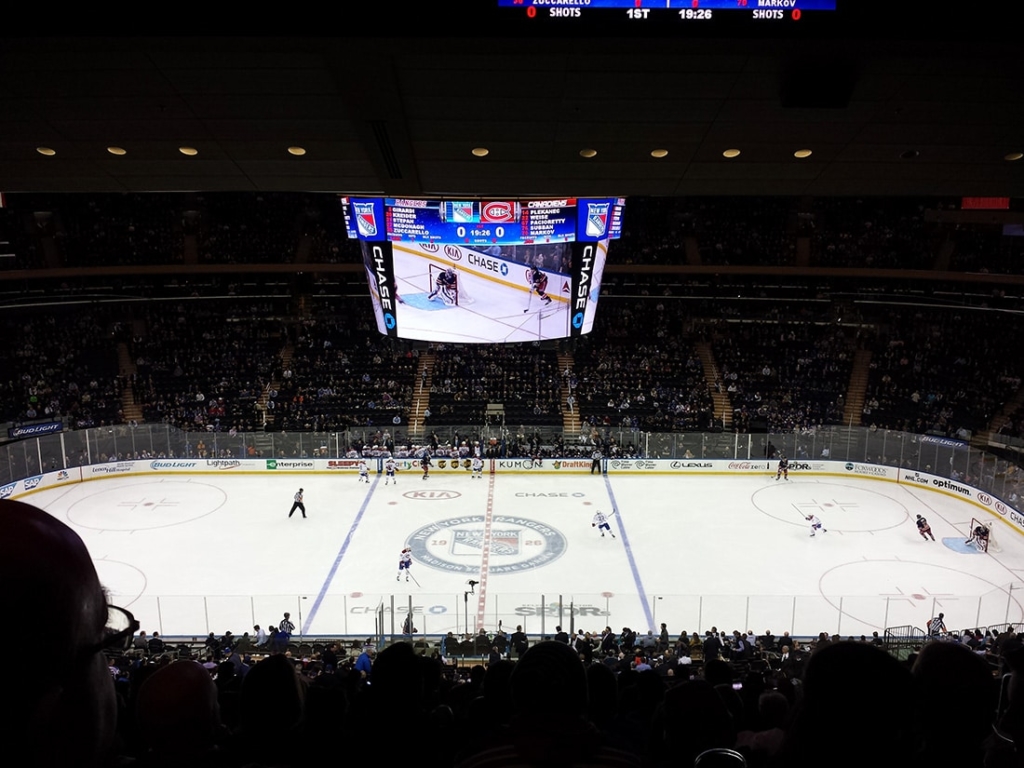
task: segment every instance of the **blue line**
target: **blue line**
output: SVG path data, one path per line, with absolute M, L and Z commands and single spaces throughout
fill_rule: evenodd
M 377 474 L 361 505 L 344 541 L 318 594 L 301 630 L 301 634 L 307 634 L 326 595 L 330 585 L 336 573 L 366 510 L 379 481 L 381 475 Z
M 609 477 L 605 472 L 604 479 L 607 491 L 615 518 L 619 521 L 618 526 L 633 577 L 644 611 L 648 627 L 654 629 L 654 619 L 651 609 L 637 566 L 636 562 L 620 513 L 611 485 Z

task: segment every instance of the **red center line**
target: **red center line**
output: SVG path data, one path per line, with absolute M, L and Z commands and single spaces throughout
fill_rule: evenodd
M 482 559 L 479 578 L 476 620 L 476 631 L 484 626 L 489 565 L 489 561 L 491 553 L 493 510 L 495 479 L 496 475 L 492 472 L 489 476 L 488 491 L 485 515 L 482 548 Z

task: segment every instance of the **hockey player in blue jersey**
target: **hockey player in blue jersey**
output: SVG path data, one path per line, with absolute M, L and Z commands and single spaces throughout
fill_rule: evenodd
M 428 299 L 432 300 L 439 294 L 446 303 L 451 304 L 455 304 L 455 287 L 457 283 L 457 278 L 455 270 L 452 267 L 439 272 L 435 280 L 435 289 L 428 295 Z
M 784 477 L 785 480 L 788 481 L 788 473 L 789 461 L 785 455 L 781 455 L 778 465 L 777 473 L 775 478 L 777 482 L 780 477 Z

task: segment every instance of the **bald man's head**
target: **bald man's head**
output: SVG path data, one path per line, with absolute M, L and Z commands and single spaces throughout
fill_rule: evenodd
M 6 743 L 19 743 L 29 747 L 29 765 L 89 766 L 109 744 L 115 726 L 113 688 L 103 653 L 94 651 L 104 638 L 107 614 L 106 599 L 88 551 L 78 535 L 64 523 L 31 505 L 9 500 L 0 501 L 0 604 L 0 613 L 24 632 L 32 633 L 42 665 L 30 665 L 11 657 L 3 674 L 19 704 L 13 718 L 0 718 L 0 733 Z

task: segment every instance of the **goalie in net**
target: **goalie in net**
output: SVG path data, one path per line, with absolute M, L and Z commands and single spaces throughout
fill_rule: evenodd
M 980 550 L 985 552 L 992 551 L 999 551 L 998 546 L 992 534 L 992 528 L 991 524 L 972 518 L 969 531 L 969 538 L 964 542 L 967 544 L 973 544 Z
M 430 264 L 429 269 L 430 284 L 434 288 L 428 295 L 428 300 L 434 300 L 438 297 L 447 304 L 452 305 L 469 304 L 473 301 L 465 290 L 459 275 L 453 267 L 445 268 Z

